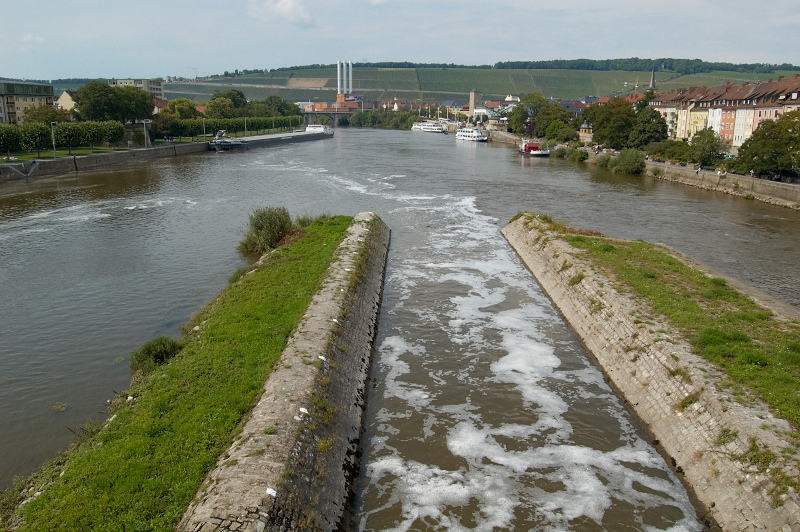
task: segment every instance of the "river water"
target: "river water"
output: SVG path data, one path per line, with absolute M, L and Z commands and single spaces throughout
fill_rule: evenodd
M 364 457 L 357 498 L 358 526 L 363 530 L 555 529 L 568 530 L 700 530 L 684 489 L 603 380 L 584 349 L 498 231 L 518 210 L 535 210 L 575 226 L 595 229 L 614 237 L 663 242 L 797 306 L 800 302 L 800 212 L 646 178 L 618 176 L 560 160 L 520 159 L 508 145 L 456 142 L 453 136 L 409 132 L 338 129 L 333 139 L 238 153 L 210 153 L 66 177 L 0 184 L 0 405 L 0 485 L 8 487 L 13 476 L 27 474 L 67 445 L 85 418 L 101 419 L 105 400 L 129 385 L 127 354 L 152 337 L 177 334 L 179 325 L 223 288 L 230 273 L 246 261 L 234 251 L 249 212 L 259 206 L 286 206 L 293 215 L 379 213 L 393 231 L 369 405 Z

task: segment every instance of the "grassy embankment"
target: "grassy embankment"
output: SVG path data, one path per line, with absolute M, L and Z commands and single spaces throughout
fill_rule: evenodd
M 793 427 L 793 433 L 786 436 L 794 443 L 791 455 L 779 458 L 753 441 L 749 451 L 739 458 L 744 462 L 769 471 L 774 481 L 784 489 L 791 486 L 800 492 L 800 479 L 786 477 L 778 463 L 782 458 L 796 463 L 800 442 L 800 322 L 781 320 L 720 278 L 713 278 L 675 258 L 667 248 L 642 241 L 618 241 L 573 230 L 540 214 L 547 227 L 573 246 L 588 251 L 586 258 L 596 267 L 618 283 L 615 288 L 642 298 L 657 315 L 663 315 L 694 348 L 694 352 L 723 370 L 730 377 L 723 383 L 743 403 L 755 394 L 766 402 L 774 414 L 789 421 Z M 698 398 L 690 396 L 675 405 L 680 411 Z M 637 316 L 634 321 L 648 325 L 650 320 L 645 316 Z M 528 213 L 517 216 L 535 217 Z
M 204 478 L 243 423 L 244 418 L 259 397 L 262 386 L 322 280 L 336 248 L 352 221 L 348 216 L 321 217 L 270 255 L 257 272 L 241 277 L 183 327 L 184 347 L 168 364 L 158 366 L 128 392 L 115 400 L 107 425 L 88 429 L 70 450 L 45 465 L 41 471 L 4 493 L 0 503 L 0 528 L 8 525 L 9 511 L 21 501 L 39 491 L 43 493 L 21 508 L 25 523 L 20 530 L 173 530 Z

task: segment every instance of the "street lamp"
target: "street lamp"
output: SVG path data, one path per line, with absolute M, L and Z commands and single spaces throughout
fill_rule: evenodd
M 146 150 L 148 147 L 148 137 L 147 133 L 146 126 L 151 120 L 147 119 L 143 119 L 142 121 L 144 133 L 145 147 Z
M 54 126 L 57 122 L 50 122 L 51 130 L 51 137 L 53 146 L 54 160 L 56 157 L 56 148 L 54 136 Z

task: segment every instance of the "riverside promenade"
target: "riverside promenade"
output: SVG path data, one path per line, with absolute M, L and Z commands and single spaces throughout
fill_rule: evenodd
M 110 166 L 126 164 L 136 164 L 166 158 L 205 152 L 211 149 L 207 141 L 175 144 L 170 143 L 148 148 L 131 149 L 85 155 L 72 155 L 55 159 L 45 159 L 21 162 L 4 163 L 0 164 L 0 184 L 6 181 L 56 176 Z M 295 131 L 292 132 L 236 137 L 243 141 L 245 149 L 276 146 L 300 142 L 331 138 L 327 134 L 315 132 Z

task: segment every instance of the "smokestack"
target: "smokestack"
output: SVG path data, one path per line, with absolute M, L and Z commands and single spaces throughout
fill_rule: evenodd
M 341 94 L 342 90 L 341 89 L 341 62 L 337 60 L 337 94 Z
M 352 76 L 353 70 L 352 61 L 350 61 L 349 64 L 349 94 L 353 94 L 353 83 Z

